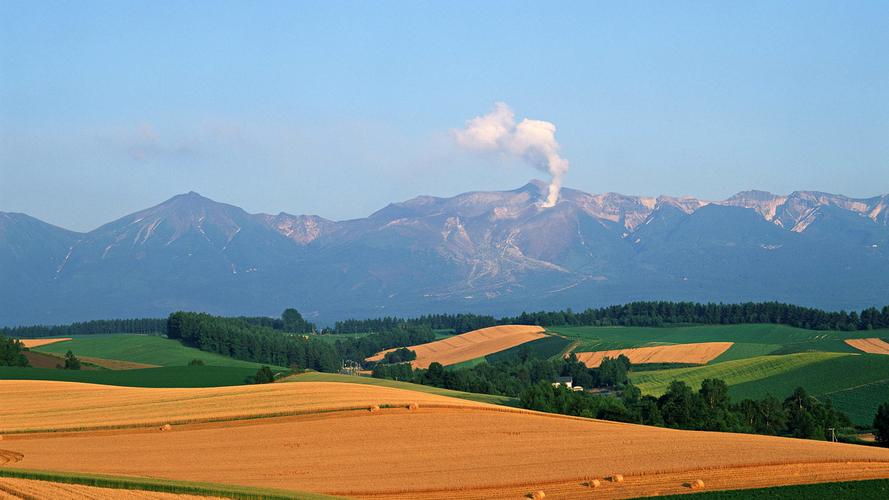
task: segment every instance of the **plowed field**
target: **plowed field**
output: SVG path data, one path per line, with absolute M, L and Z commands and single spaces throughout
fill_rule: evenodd
M 537 326 L 515 325 L 503 325 L 476 330 L 426 344 L 407 347 L 416 353 L 417 359 L 411 363 L 416 368 L 427 368 L 433 362 L 438 362 L 446 366 L 478 358 L 514 347 L 546 336 L 543 328 Z M 386 353 L 395 349 L 389 349 L 370 357 L 367 361 L 379 361 L 383 359 Z
M 846 339 L 845 342 L 849 345 L 866 353 L 879 354 L 889 354 L 889 344 L 881 339 L 877 338 L 867 338 L 863 339 Z
M 591 368 L 598 367 L 605 357 L 615 358 L 621 355 L 627 356 L 633 364 L 658 363 L 677 363 L 704 364 L 716 358 L 732 346 L 734 342 L 708 342 L 704 343 L 697 343 L 635 348 L 590 352 L 579 352 L 575 353 L 579 361 Z

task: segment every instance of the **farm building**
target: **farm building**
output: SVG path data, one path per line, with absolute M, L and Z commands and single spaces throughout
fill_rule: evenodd
M 573 377 L 556 377 L 555 381 L 551 383 L 553 387 L 558 387 L 563 385 L 569 389 L 573 387 Z

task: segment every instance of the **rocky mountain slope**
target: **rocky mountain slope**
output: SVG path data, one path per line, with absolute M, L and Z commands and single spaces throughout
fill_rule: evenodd
M 750 190 L 716 202 L 688 198 L 628 196 L 614 193 L 595 195 L 565 188 L 556 207 L 541 208 L 546 186 L 536 180 L 518 189 L 501 192 L 470 192 L 450 198 L 423 196 L 388 206 L 361 220 L 331 221 L 317 216 L 250 214 L 237 207 L 212 201 L 191 191 L 83 234 L 67 231 L 22 214 L 0 213 L 0 324 L 51 323 L 101 317 L 161 316 L 180 308 L 226 314 L 275 314 L 292 305 L 321 323 L 345 317 L 442 311 L 471 311 L 504 314 L 539 308 L 585 307 L 643 299 L 719 301 L 778 300 L 835 309 L 884 304 L 889 299 L 889 195 L 865 199 L 802 190 L 785 196 Z

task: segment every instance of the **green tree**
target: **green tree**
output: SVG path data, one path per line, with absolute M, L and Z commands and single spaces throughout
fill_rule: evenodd
M 0 366 L 29 366 L 29 362 L 23 353 L 25 349 L 21 342 L 13 338 L 7 338 L 4 336 L 0 335 Z
M 64 369 L 71 370 L 81 370 L 81 362 L 74 354 L 71 350 L 68 350 L 65 356 Z
M 205 365 L 204 361 L 200 359 L 195 358 L 190 361 L 189 360 L 188 366 L 203 366 Z
M 875 430 L 875 438 L 878 443 L 883 446 L 889 446 L 889 402 L 884 402 L 879 406 L 873 422 L 873 426 Z
M 275 380 L 274 374 L 268 366 L 262 366 L 256 373 L 249 381 L 250 383 L 257 384 L 262 384 L 273 383 Z

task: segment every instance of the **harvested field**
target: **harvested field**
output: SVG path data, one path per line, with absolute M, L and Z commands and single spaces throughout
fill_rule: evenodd
M 59 364 L 64 365 L 64 359 L 53 355 L 31 351 L 25 351 L 23 354 L 31 367 L 38 368 L 48 368 L 55 369 Z
M 159 365 L 148 364 L 128 361 L 82 356 L 77 356 L 81 361 L 111 370 L 129 370 L 149 368 L 157 368 Z
M 863 339 L 846 339 L 845 342 L 849 345 L 863 352 L 874 354 L 882 354 L 886 355 L 889 354 L 889 343 L 879 338 L 865 338 Z
M 420 400 L 417 407 L 319 413 L 298 416 L 174 426 L 170 433 L 147 428 L 73 433 L 14 434 L 5 436 L 2 448 L 23 458 L 5 467 L 135 476 L 300 490 L 362 498 L 519 498 L 531 492 L 544 491 L 547 498 L 588 498 L 590 479 L 601 479 L 595 497 L 620 498 L 693 491 L 687 486 L 700 479 L 711 490 L 889 477 L 889 449 L 754 435 L 683 431 L 530 412 L 441 398 L 438 402 L 453 402 L 454 406 L 434 408 Z M 339 399 L 347 384 L 317 383 L 310 394 L 263 392 L 260 399 L 289 398 L 300 404 L 328 407 L 343 405 L 356 407 L 377 395 L 378 387 L 355 385 L 351 402 Z M 390 399 L 423 398 L 427 395 L 391 389 Z M 214 389 L 194 389 L 189 401 L 200 406 L 200 396 Z M 55 407 L 79 407 L 78 400 L 68 400 Z M 605 480 L 618 475 L 623 476 L 622 483 Z M 310 386 L 308 382 L 273 387 Z M 259 393 L 265 386 L 248 386 Z M 76 455 L 57 450 L 77 450 Z
M 157 427 L 167 424 L 216 420 L 232 420 L 265 416 L 287 415 L 353 408 L 394 405 L 406 406 L 413 403 L 423 406 L 447 405 L 474 406 L 484 404 L 435 395 L 386 387 L 353 384 L 313 382 L 202 388 L 152 388 L 122 387 L 54 381 L 0 380 L 0 401 L 16 401 L 16 405 L 0 405 L 0 435 L 25 431 L 54 431 L 141 426 Z
M 33 348 L 43 346 L 60 342 L 72 340 L 71 338 L 40 338 L 36 339 L 18 339 L 26 348 Z
M 579 352 L 575 353 L 579 361 L 583 362 L 587 367 L 594 368 L 599 366 L 605 357 L 615 358 L 621 355 L 627 356 L 633 364 L 658 363 L 676 363 L 705 364 L 719 356 L 733 345 L 733 342 L 707 342 L 701 343 L 683 344 L 623 349 L 591 352 Z
M 220 498 L 213 497 L 176 494 L 137 490 L 115 489 L 37 480 L 0 477 L 0 500 L 23 500 L 42 499 L 65 500 L 78 500 L 86 498 L 96 499 L 145 500 L 203 500 Z
M 427 368 L 433 362 L 438 362 L 446 366 L 483 357 L 495 353 L 538 339 L 545 338 L 544 329 L 537 326 L 515 325 L 504 325 L 485 328 L 450 337 L 430 343 L 407 347 L 416 353 L 417 359 L 411 363 L 414 368 Z M 383 359 L 386 353 L 396 349 L 389 349 L 366 359 L 370 361 L 379 361 Z

